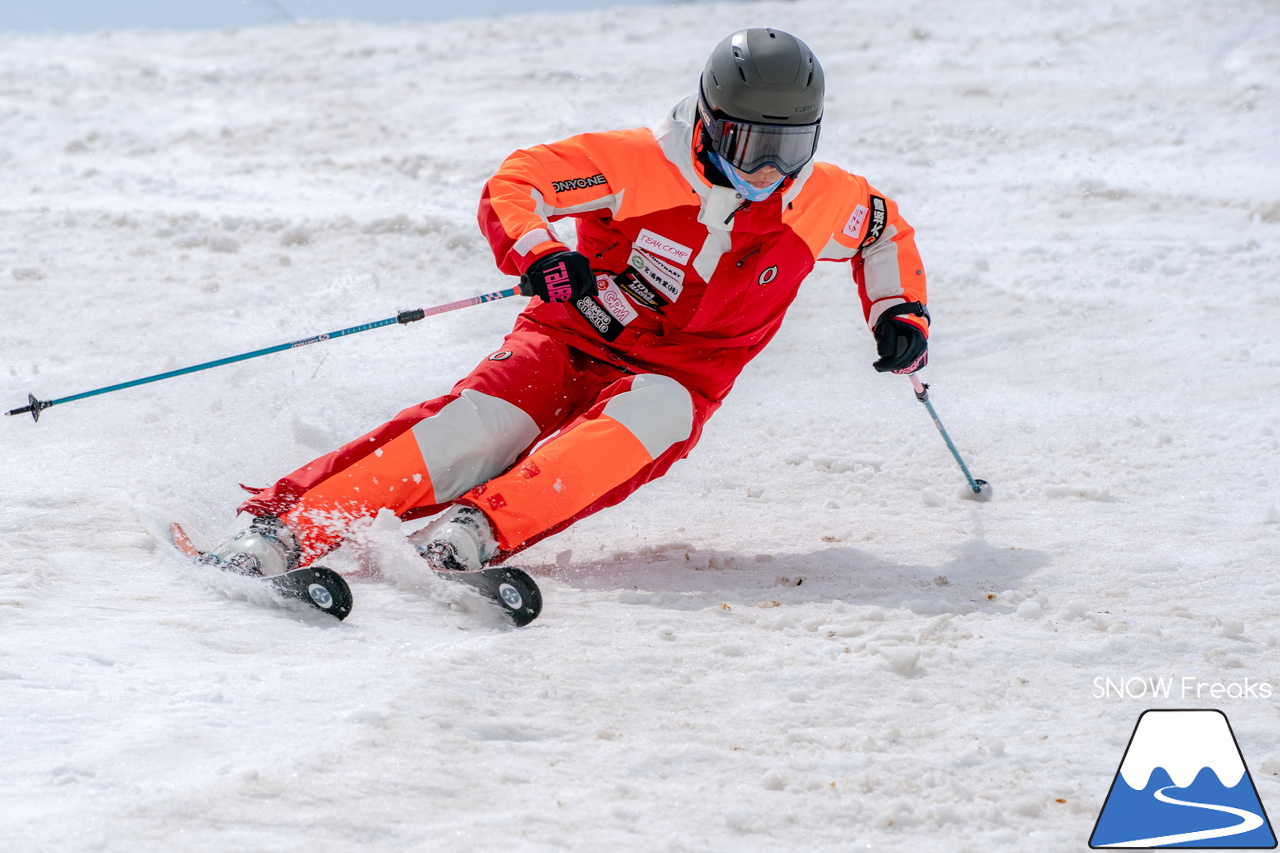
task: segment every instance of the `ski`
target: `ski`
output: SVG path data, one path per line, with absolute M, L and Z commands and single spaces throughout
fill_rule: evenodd
M 196 547 L 179 524 L 175 522 L 170 525 L 170 534 L 173 545 L 182 555 L 199 565 L 211 566 L 236 574 L 257 579 L 269 584 L 279 595 L 288 600 L 300 601 L 320 611 L 341 620 L 348 616 L 353 606 L 353 598 L 347 583 L 339 573 L 325 567 L 317 566 L 295 569 L 282 574 L 266 576 L 240 571 L 236 566 L 217 559 Z
M 353 598 L 348 585 L 340 574 L 330 569 L 318 566 L 296 569 L 277 575 L 265 576 L 244 572 L 234 565 L 218 560 L 194 545 L 179 523 L 170 524 L 171 543 L 184 556 L 196 564 L 209 566 L 269 583 L 279 595 L 287 599 L 300 601 L 341 620 L 352 611 Z M 461 583 L 476 591 L 480 596 L 496 604 L 515 627 L 524 627 L 538 617 L 542 608 L 542 594 L 534 579 L 518 567 L 492 566 L 478 570 L 466 571 L 432 570 L 435 576 L 452 583 Z
M 436 576 L 453 583 L 465 584 L 500 607 L 509 621 L 517 627 L 524 627 L 537 618 L 542 608 L 542 598 L 540 590 L 533 578 L 520 568 L 503 566 L 492 566 L 477 570 L 460 571 L 444 570 L 433 570 Z

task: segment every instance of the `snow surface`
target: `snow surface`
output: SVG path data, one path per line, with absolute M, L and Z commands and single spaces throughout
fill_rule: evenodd
M 520 631 L 419 577 L 389 518 L 366 533 L 384 576 L 358 576 L 354 556 L 340 552 L 328 564 L 351 574 L 357 607 L 348 622 L 255 604 L 246 585 L 194 573 L 159 541 L 172 518 L 209 544 L 237 529 L 238 483 L 262 485 L 452 384 L 497 342 L 520 307 L 518 298 L 64 405 L 0 423 L 0 849 L 7 851 L 1083 850 L 1138 716 L 1145 707 L 1223 708 L 1269 813 L 1280 814 L 1280 485 L 1280 15 L 1273 0 L 798 2 L 648 8 L 411 26 L 308 23 L 205 33 L 0 34 L 0 396 L 6 409 L 308 336 L 504 287 L 473 221 L 481 183 L 511 149 L 581 131 L 650 124 L 690 90 L 714 42 L 738 26 L 770 25 L 796 32 L 819 52 L 831 87 L 820 155 L 871 178 L 914 222 L 932 281 L 932 400 L 974 473 L 996 486 L 992 503 L 963 500 L 963 479 L 905 378 L 878 375 L 844 267 L 824 265 L 806 285 L 777 341 L 745 374 L 692 457 L 627 502 L 529 550 L 523 559 L 546 591 L 544 617 Z M 1173 684 L 1153 698 L 1146 678 Z

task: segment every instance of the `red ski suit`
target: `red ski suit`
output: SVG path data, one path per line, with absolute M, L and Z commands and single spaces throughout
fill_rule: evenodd
M 571 303 L 546 303 L 534 297 L 503 344 L 447 395 L 412 407 L 373 431 L 296 471 L 240 507 L 249 513 L 279 515 L 299 537 L 305 564 L 340 543 L 351 520 L 388 508 L 404 519 L 433 514 L 455 500 L 478 506 L 491 521 L 501 550 L 499 560 L 623 498 L 685 456 L 745 365 L 772 339 L 802 282 L 818 260 L 848 261 L 869 327 L 891 306 L 926 301 L 926 279 L 910 226 L 898 215 L 897 205 L 858 177 L 826 163 L 811 163 L 763 202 L 744 203 L 733 189 L 711 184 L 698 162 L 693 98 L 679 104 L 659 128 L 587 134 L 513 153 L 485 185 L 478 218 L 502 272 L 518 276 L 540 257 L 566 248 L 550 223 L 568 217 L 576 220 L 577 246 L 598 273 L 599 293 Z

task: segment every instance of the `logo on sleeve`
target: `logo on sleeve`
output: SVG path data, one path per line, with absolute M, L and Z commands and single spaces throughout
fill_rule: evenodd
M 634 246 L 658 256 L 664 257 L 678 264 L 684 265 L 688 263 L 692 255 L 692 249 L 648 230 L 644 228 L 639 234 L 634 242 Z
M 603 174 L 597 174 L 589 177 L 555 181 L 552 182 L 553 190 L 558 194 L 575 190 L 584 189 L 607 183 Z
M 859 251 L 876 242 L 883 234 L 887 224 L 887 211 L 885 201 L 882 197 L 872 195 L 871 200 L 871 219 L 866 236 L 859 247 Z
M 869 210 L 865 205 L 859 204 L 855 209 L 849 218 L 844 228 L 842 233 L 846 236 L 852 239 L 857 239 L 864 223 Z

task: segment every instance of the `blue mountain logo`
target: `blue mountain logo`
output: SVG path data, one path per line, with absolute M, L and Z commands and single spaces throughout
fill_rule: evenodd
M 1089 841 L 1090 848 L 1189 848 L 1274 849 L 1278 844 L 1225 714 L 1216 710 L 1147 710 L 1140 716 Z

